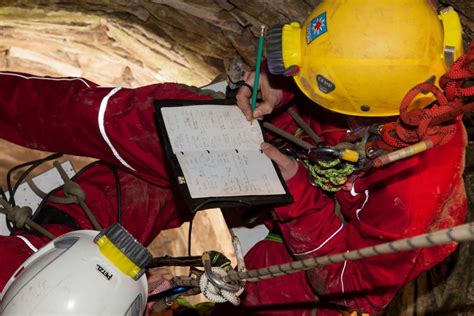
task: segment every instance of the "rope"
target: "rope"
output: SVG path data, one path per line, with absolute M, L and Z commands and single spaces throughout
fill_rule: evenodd
M 474 222 L 473 222 L 434 232 L 394 241 L 373 246 L 341 253 L 325 256 L 310 258 L 278 265 L 274 265 L 263 268 L 240 272 L 230 270 L 227 275 L 222 277 L 222 282 L 232 282 L 245 280 L 248 282 L 255 282 L 301 271 L 309 270 L 314 268 L 347 261 L 352 261 L 375 256 L 402 252 L 448 244 L 454 242 L 465 242 L 474 240 Z M 187 277 L 174 277 L 173 282 L 178 286 L 188 286 L 199 287 L 199 279 Z
M 26 181 L 28 185 L 36 195 L 43 199 L 47 198 L 49 201 L 60 204 L 71 204 L 76 203 L 76 198 L 74 197 L 66 197 L 64 198 L 51 195 L 48 198 L 48 194 L 42 191 L 34 182 L 30 175 L 26 176 Z
M 64 183 L 63 189 L 67 198 L 73 197 L 75 203 L 79 204 L 83 210 L 90 221 L 95 230 L 101 231 L 103 229 L 85 202 L 86 194 L 85 192 L 76 182 L 72 181 L 64 170 L 59 162 L 55 161 L 53 164 L 59 172 L 62 179 Z M 55 202 L 61 203 L 56 198 Z
M 308 159 L 303 161 L 309 172 L 312 178 L 312 183 L 320 188 L 325 191 L 330 192 L 338 192 L 347 180 L 347 176 L 351 175 L 355 170 L 355 166 L 351 164 L 345 162 L 341 162 L 340 158 L 330 160 L 318 160 L 316 164 L 311 164 Z
M 279 276 L 312 269 L 314 268 L 347 261 L 359 260 L 365 258 L 381 255 L 401 252 L 447 244 L 454 242 L 462 242 L 474 240 L 474 223 L 470 223 L 431 233 L 429 233 L 377 245 L 347 252 L 331 255 L 319 257 L 315 257 L 279 265 L 275 265 L 264 268 L 252 270 L 245 272 L 230 271 L 227 276 L 222 279 L 226 282 L 245 280 L 249 282 L 254 282 Z
M 340 190 L 342 186 L 347 180 L 347 176 L 351 175 L 356 169 L 354 165 L 340 160 L 339 158 L 332 159 L 318 159 L 314 165 L 308 159 L 302 159 L 311 176 L 311 182 L 316 186 L 327 192 L 336 192 Z M 299 128 L 294 135 L 280 129 L 268 122 L 264 122 L 263 127 L 288 140 L 300 147 L 310 152 L 315 146 L 299 138 L 301 135 L 301 131 Z M 317 135 L 303 120 L 297 113 L 290 109 L 288 111 L 290 114 L 306 133 L 315 141 L 320 141 L 320 139 Z
M 243 286 L 240 287 L 238 291 L 234 293 L 217 287 L 210 281 L 207 274 L 203 273 L 199 280 L 199 286 L 203 295 L 212 302 L 219 303 L 229 302 L 237 307 L 240 303 L 240 296 L 244 290 Z M 221 278 L 227 276 L 227 272 L 223 268 L 217 267 L 212 267 L 212 273 Z
M 30 218 L 32 213 L 31 208 L 27 207 L 12 207 L 7 201 L 0 197 L 0 213 L 5 214 L 7 218 L 11 221 L 15 222 L 16 228 L 21 228 L 26 225 L 42 234 L 52 240 L 57 236 L 55 236 L 47 230 L 41 226 L 37 224 Z
M 463 98 L 474 96 L 474 86 L 465 86 L 467 81 L 474 78 L 474 42 L 472 42 L 468 51 L 456 61 L 456 63 L 439 80 L 441 89 L 430 83 L 423 83 L 417 85 L 409 91 L 402 101 L 400 107 L 400 116 L 397 122 L 385 124 L 381 132 L 381 140 L 376 143 L 378 147 L 388 151 L 406 147 L 422 141 L 431 141 L 434 146 L 442 145 L 450 141 L 456 132 L 456 123 L 464 113 L 474 111 L 474 101 L 463 105 Z M 408 109 L 414 99 L 420 94 L 432 93 L 437 101 L 429 108 L 409 110 Z

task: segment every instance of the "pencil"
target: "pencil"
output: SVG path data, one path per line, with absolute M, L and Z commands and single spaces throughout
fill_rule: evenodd
M 261 25 L 261 31 L 259 39 L 257 54 L 254 82 L 252 96 L 251 108 L 252 112 L 255 110 L 258 90 L 259 79 L 260 75 L 260 71 L 262 56 L 264 37 L 265 26 Z

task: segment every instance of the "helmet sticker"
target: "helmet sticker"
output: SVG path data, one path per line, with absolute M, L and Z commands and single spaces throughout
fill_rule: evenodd
M 328 79 L 318 74 L 316 77 L 317 84 L 320 91 L 326 94 L 327 94 L 334 90 L 335 88 L 335 84 Z
M 306 40 L 308 46 L 313 40 L 314 40 L 323 34 L 327 32 L 327 27 L 326 12 L 324 12 L 319 15 L 311 20 L 311 22 L 307 25 L 306 34 Z

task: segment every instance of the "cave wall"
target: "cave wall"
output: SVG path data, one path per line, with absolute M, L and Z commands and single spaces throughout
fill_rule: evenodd
M 78 0 L 52 0 L 28 1 L 0 0 L 0 6 L 8 6 L 27 9 L 43 10 L 49 12 L 60 10 L 75 12 L 85 12 L 108 17 L 114 17 L 122 21 L 143 26 L 171 43 L 169 49 L 173 50 L 177 47 L 183 47 L 189 50 L 194 55 L 196 63 L 206 65 L 222 71 L 225 63 L 238 54 L 249 65 L 254 65 L 258 34 L 262 25 L 270 26 L 275 24 L 296 21 L 302 22 L 314 6 L 318 4 L 321 0 L 203 0 L 153 0 L 149 1 L 139 0 L 126 1 Z M 460 13 L 465 33 L 466 44 L 473 38 L 474 30 L 474 2 L 470 0 L 440 0 L 434 1 L 440 8 L 451 4 Z
M 196 58 L 210 66 L 221 70 L 225 69 L 223 64 L 237 54 L 251 66 L 254 62 L 257 42 L 255 40 L 262 24 L 267 26 L 279 23 L 298 20 L 301 22 L 319 0 L 293 1 L 280 1 L 204 0 L 184 1 L 180 0 L 124 1 L 79 0 L 53 1 L 46 0 L 36 1 L 22 1 L 0 0 L 0 6 L 21 8 L 31 10 L 43 10 L 49 12 L 61 10 L 73 12 L 86 12 L 91 14 L 117 18 L 122 21 L 140 25 L 157 34 L 171 43 L 170 51 L 177 47 L 183 47 L 189 49 L 194 54 Z

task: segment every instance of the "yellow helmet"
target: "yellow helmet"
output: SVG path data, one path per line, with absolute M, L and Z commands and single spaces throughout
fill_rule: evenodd
M 270 73 L 292 75 L 296 83 L 305 95 L 320 105 L 332 111 L 355 116 L 387 116 L 398 115 L 400 103 L 407 92 L 416 84 L 428 81 L 437 84 L 440 77 L 455 59 L 462 54 L 462 31 L 459 16 L 452 8 L 448 8 L 437 14 L 427 0 L 333 0 L 323 2 L 315 8 L 302 26 L 297 22 L 271 28 L 267 33 L 267 59 Z M 423 95 L 415 99 L 411 108 L 424 107 L 433 101 L 432 95 Z

